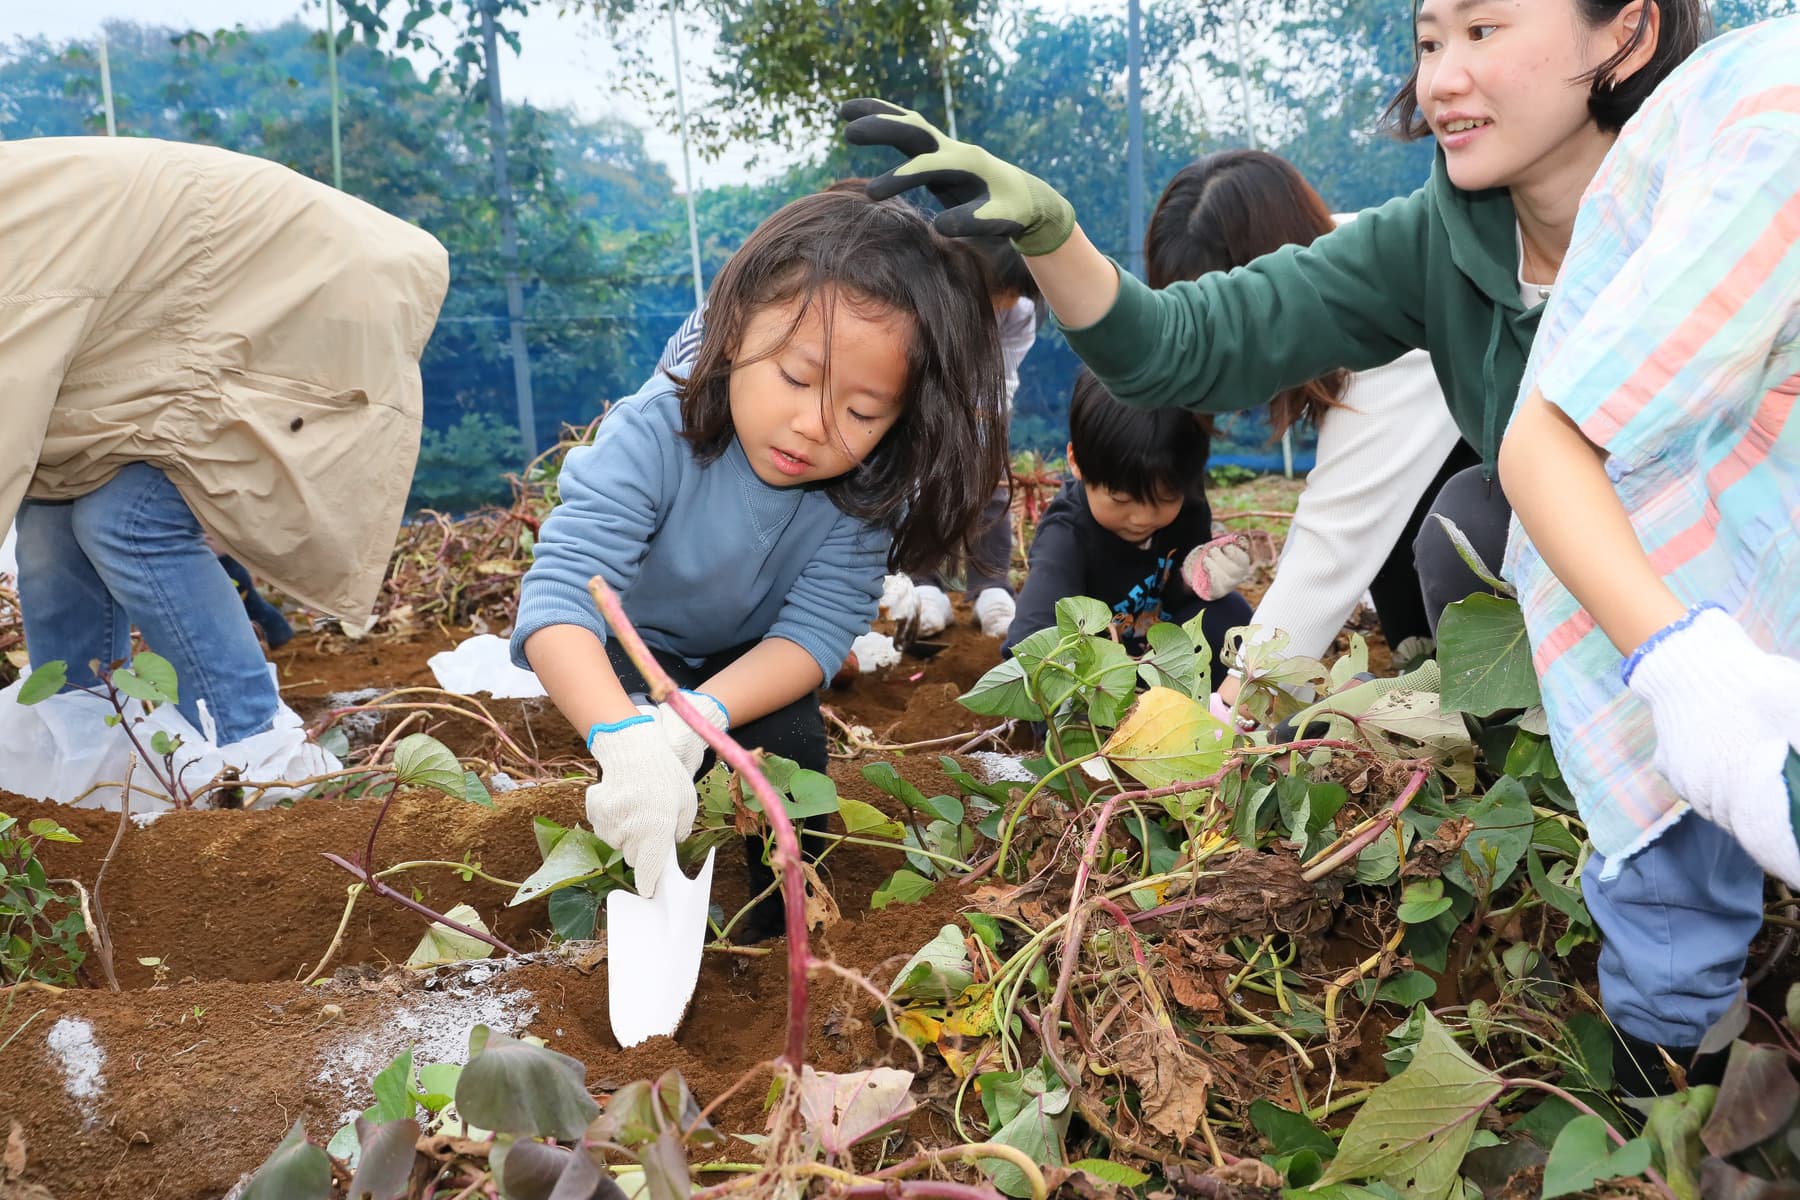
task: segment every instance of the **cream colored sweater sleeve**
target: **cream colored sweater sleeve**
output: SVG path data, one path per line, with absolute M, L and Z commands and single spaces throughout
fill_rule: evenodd
M 1342 406 L 1327 413 L 1320 423 L 1316 464 L 1306 479 L 1272 585 L 1255 611 L 1252 624 L 1284 630 L 1290 635 L 1288 653 L 1316 658 L 1324 654 L 1387 558 L 1413 510 L 1460 437 L 1443 398 L 1428 355 L 1415 350 L 1389 364 L 1354 375 Z

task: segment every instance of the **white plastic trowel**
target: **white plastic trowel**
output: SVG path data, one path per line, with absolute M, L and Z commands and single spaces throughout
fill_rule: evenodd
M 649 900 L 623 887 L 607 894 L 607 911 L 609 1016 L 612 1032 L 621 1046 L 629 1048 L 655 1036 L 672 1036 L 680 1025 L 695 988 L 707 929 L 715 850 L 710 850 L 697 876 L 690 881 L 672 859 L 655 894 Z

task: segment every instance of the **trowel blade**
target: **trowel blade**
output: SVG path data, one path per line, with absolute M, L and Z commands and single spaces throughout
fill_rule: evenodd
M 709 851 L 697 876 L 690 881 L 672 861 L 654 897 L 647 899 L 624 888 L 607 895 L 609 1019 L 614 1036 L 622 1047 L 632 1047 L 653 1036 L 672 1036 L 679 1027 L 695 988 L 706 934 L 715 849 Z

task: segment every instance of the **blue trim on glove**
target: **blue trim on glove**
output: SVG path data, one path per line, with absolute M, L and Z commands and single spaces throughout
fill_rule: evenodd
M 630 718 L 610 723 L 596 722 L 591 726 L 586 739 L 587 746 L 591 753 L 595 737 L 600 734 L 618 732 L 626 728 L 656 720 L 653 716 L 641 713 Z
M 1723 612 L 1724 607 L 1711 601 L 1693 607 L 1681 617 L 1654 634 L 1637 648 L 1626 658 L 1621 667 L 1621 681 L 1629 686 L 1633 674 L 1643 659 L 1669 636 L 1690 626 L 1703 612 L 1714 609 Z
M 680 689 L 684 695 L 702 698 L 714 704 L 725 718 L 727 730 L 731 727 L 732 722 L 729 710 L 726 705 L 716 697 L 710 694 L 693 689 Z

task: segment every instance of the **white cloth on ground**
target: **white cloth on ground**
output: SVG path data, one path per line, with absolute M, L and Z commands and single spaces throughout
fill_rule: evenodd
M 95 789 L 98 784 L 123 783 L 134 748 L 124 728 L 104 724 L 111 710 L 106 701 L 78 692 L 61 693 L 29 706 L 16 702 L 24 678 L 0 692 L 0 788 L 24 796 L 116 811 L 121 803 L 118 786 Z M 125 711 L 133 732 L 147 750 L 158 731 L 181 741 L 172 759 L 176 784 L 190 793 L 219 777 L 228 768 L 235 768 L 240 779 L 251 782 L 298 781 L 337 770 L 342 765 L 332 754 L 306 739 L 302 718 L 282 704 L 269 730 L 224 747 L 216 746 L 169 704 L 146 713 L 142 702 L 128 699 Z M 159 813 L 175 805 L 142 760 L 132 776 L 132 812 Z M 255 807 L 266 807 L 295 794 L 293 789 L 275 788 L 253 798 Z

